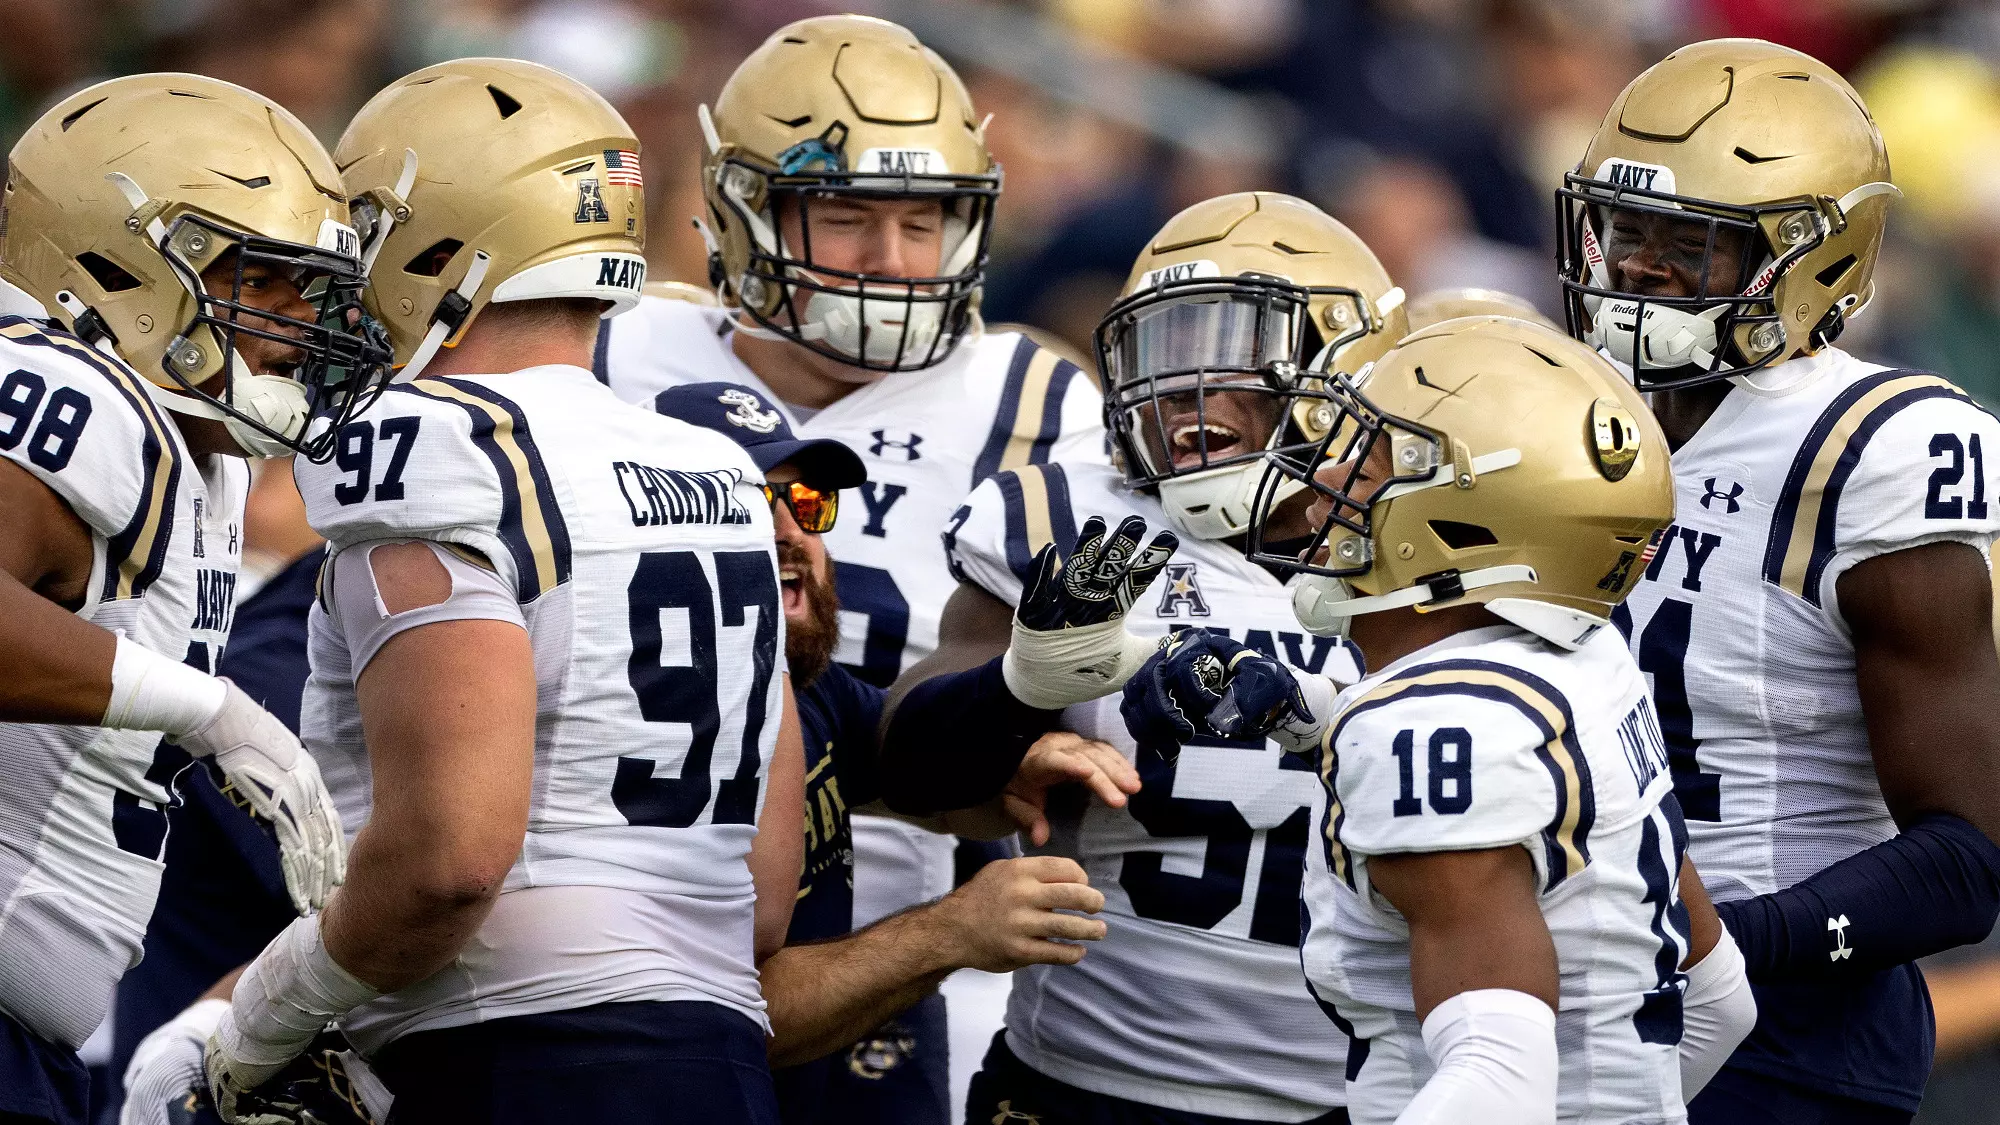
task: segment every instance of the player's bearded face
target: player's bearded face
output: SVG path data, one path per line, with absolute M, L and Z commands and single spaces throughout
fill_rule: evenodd
M 793 523 L 789 535 L 781 534 L 776 542 L 783 603 L 787 626 L 786 659 L 796 689 L 804 689 L 828 666 L 839 635 L 838 599 L 831 580 L 828 556 L 819 537 L 798 531 Z M 781 511 L 778 520 L 790 524 L 789 513 Z

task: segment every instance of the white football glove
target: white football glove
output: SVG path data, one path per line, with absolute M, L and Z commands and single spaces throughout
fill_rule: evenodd
M 270 823 L 275 829 L 284 876 L 294 908 L 302 914 L 324 907 L 334 888 L 344 880 L 347 846 L 339 815 L 313 758 L 287 727 L 226 679 L 227 696 L 221 709 L 206 723 L 176 741 L 194 757 L 212 757 L 230 781 L 230 787 L 254 815 Z
M 1010 643 L 1002 663 L 1003 678 L 1012 695 L 1030 706 L 1051 711 L 1117 692 L 1153 651 L 1154 645 L 1131 635 L 1124 628 L 1124 616 L 1168 562 L 1179 544 L 1175 533 L 1163 530 L 1141 548 L 1148 525 L 1139 516 L 1128 517 L 1107 537 L 1105 520 L 1094 515 L 1083 525 L 1069 560 L 1062 559 L 1054 543 L 1046 544 L 1034 560 L 1015 615 Z
M 137 1047 L 124 1075 L 125 1097 L 119 1120 L 121 1125 L 170 1125 L 169 1109 L 185 1107 L 195 1092 L 204 1087 L 204 1056 L 206 1044 L 229 1006 L 226 1000 L 212 999 L 199 1001 L 145 1037 Z

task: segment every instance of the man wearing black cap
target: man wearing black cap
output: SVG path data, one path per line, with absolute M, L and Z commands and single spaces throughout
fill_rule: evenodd
M 838 1120 L 874 1120 L 863 1101 L 878 1076 L 919 1041 L 882 1022 L 907 1009 L 958 967 L 1004 972 L 1036 963 L 1075 963 L 1084 953 L 1076 941 L 1102 937 L 1103 923 L 1055 911 L 1097 912 L 1103 900 L 1074 861 L 1057 857 L 1028 857 L 989 864 L 957 891 L 852 932 L 852 857 L 849 810 L 878 800 L 872 761 L 885 692 L 830 662 L 840 623 L 830 561 L 821 537 L 838 515 L 839 490 L 860 485 L 866 474 L 859 457 L 836 439 L 797 439 L 781 412 L 750 388 L 717 382 L 672 387 L 656 396 L 656 411 L 733 437 L 763 472 L 772 506 L 786 626 L 786 655 L 804 736 L 807 769 L 805 862 L 786 946 L 759 966 L 773 1032 L 769 1047 L 787 1125 Z M 1110 784 L 1084 768 L 1071 768 L 1077 735 L 1045 735 L 1017 775 L 1032 804 L 1053 780 Z

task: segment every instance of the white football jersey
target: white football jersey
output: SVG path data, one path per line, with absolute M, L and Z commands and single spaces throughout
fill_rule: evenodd
M 1408 655 L 1340 693 L 1319 757 L 1320 783 L 1304 885 L 1309 927 L 1303 963 L 1316 992 L 1346 1019 L 1356 1040 L 1346 1064 L 1350 1118 L 1359 1125 L 1390 1124 L 1434 1073 L 1412 997 L 1408 925 L 1368 881 L 1371 855 L 1523 846 L 1532 857 L 1541 908 L 1555 945 L 1560 973 L 1558 1118 L 1567 1125 L 1647 1125 L 1684 1121 L 1677 1056 L 1688 920 L 1677 889 L 1685 833 L 1670 793 L 1665 750 L 1642 678 L 1616 632 L 1605 628 L 1576 652 L 1565 651 L 1507 624 L 1463 632 Z
M 412 1031 L 625 1000 L 698 1000 L 722 1004 L 763 1022 L 753 955 L 754 889 L 747 861 L 779 724 L 783 636 L 770 517 L 755 466 L 727 437 L 623 404 L 581 368 L 551 365 L 517 372 L 396 383 L 363 418 L 345 427 L 332 460 L 294 468 L 314 527 L 330 540 L 329 567 L 357 542 L 413 536 L 477 550 L 516 593 L 531 637 L 539 695 L 532 797 L 526 840 L 490 916 L 453 965 L 421 983 L 358 1009 L 342 1025 L 364 1051 Z M 303 737 L 319 762 L 351 834 L 369 819 L 370 773 L 347 641 L 320 604 L 311 617 L 311 674 L 302 705 Z
M 46 322 L 0 317 L 0 436 L 0 455 L 55 491 L 91 531 L 94 560 L 90 587 L 78 615 L 158 653 L 212 672 L 231 622 L 248 467 L 238 457 L 193 458 L 174 423 L 132 369 Z M 161 878 L 169 782 L 186 754 L 163 745 L 160 733 L 79 726 L 0 724 L 0 947 L 0 1008 L 46 1040 L 77 1048 L 104 1019 L 117 981 L 138 961 Z
M 1877 555 L 1941 540 L 1966 542 L 1986 553 L 2000 524 L 2000 423 L 1938 375 L 1889 370 L 1830 349 L 1773 368 L 1731 391 L 1708 422 L 1673 457 L 1677 520 L 1661 536 L 1640 581 L 1616 617 L 1652 685 L 1697 866 L 1711 895 L 1722 902 L 1780 890 L 1895 834 L 1874 770 L 1856 682 L 1854 648 L 1837 602 L 1837 580 L 1854 564 Z
M 1116 746 L 1138 766 L 1143 786 L 1122 811 L 1093 802 L 1052 816 L 1051 852 L 1076 858 L 1105 897 L 1108 934 L 1076 966 L 1034 966 L 1017 971 L 1007 1016 L 1008 1046 L 1036 1070 L 1081 1088 L 1175 1110 L 1269 1121 L 1302 1121 L 1344 1103 L 1341 1067 L 1348 1041 L 1312 999 L 1299 967 L 1300 879 L 1315 785 L 1309 762 L 1269 744 L 1200 739 L 1182 749 L 1176 763 L 1137 748 L 1120 715 L 1120 693 L 1068 708 L 1063 727 Z M 1170 525 L 1156 497 L 1127 490 L 1118 471 L 1102 464 L 1053 464 L 1000 473 L 980 486 L 953 518 L 944 538 L 958 576 L 1016 605 L 1035 553 L 1051 540 L 1068 551 L 1085 519 L 1101 515 L 1112 529 L 1128 514 L 1143 516 L 1151 534 Z M 1304 633 L 1292 613 L 1290 588 L 1227 544 L 1183 538 L 1175 558 L 1125 618 L 1132 633 L 1147 638 L 1190 626 L 1212 629 L 1303 670 L 1355 678 L 1351 649 Z
M 1078 368 L 1015 332 L 968 336 L 943 363 L 923 370 L 888 374 L 809 416 L 783 401 L 734 353 L 731 311 L 647 295 L 635 310 L 607 321 L 598 341 L 597 373 L 621 399 L 650 407 L 661 390 L 683 384 L 726 380 L 755 388 L 783 410 L 799 438 L 837 438 L 862 457 L 869 481 L 849 494 L 841 518 L 824 539 L 834 566 L 842 626 L 835 659 L 865 680 L 882 687 L 935 648 L 942 607 L 955 587 L 936 533 L 975 484 L 1001 469 L 1051 461 L 1106 461 L 1101 395 Z M 855 817 L 855 924 L 859 926 L 950 890 L 952 841 L 895 819 Z

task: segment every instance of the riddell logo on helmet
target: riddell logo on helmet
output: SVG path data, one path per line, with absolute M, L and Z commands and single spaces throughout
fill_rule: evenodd
M 1676 184 L 1673 169 L 1663 166 L 1612 158 L 1603 162 L 1594 178 L 1616 186 L 1660 194 L 1676 194 Z

